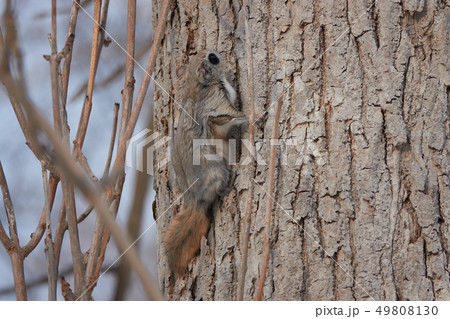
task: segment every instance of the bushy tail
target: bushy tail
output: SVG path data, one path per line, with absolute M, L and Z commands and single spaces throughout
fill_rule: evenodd
M 177 278 L 181 277 L 186 272 L 188 264 L 198 251 L 200 247 L 202 236 L 206 236 L 210 223 L 207 208 L 201 208 L 183 207 L 180 213 L 178 213 L 170 224 L 164 240 L 166 252 L 168 259 L 168 263 L 170 268 Z

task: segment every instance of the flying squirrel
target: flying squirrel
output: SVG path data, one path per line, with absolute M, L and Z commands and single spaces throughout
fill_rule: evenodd
M 237 95 L 235 90 L 226 78 L 226 69 L 222 58 L 215 50 L 206 50 L 193 57 L 187 66 L 183 66 L 177 70 L 177 75 L 184 78 L 184 87 L 182 108 L 176 131 L 174 135 L 172 150 L 172 163 L 178 188 L 183 192 L 184 202 L 180 212 L 172 220 L 164 237 L 164 244 L 169 267 L 176 278 L 180 278 L 187 270 L 187 266 L 199 250 L 202 237 L 207 235 L 212 217 L 212 211 L 214 204 L 230 190 L 232 182 L 232 167 L 229 158 L 230 141 L 248 129 L 248 120 L 245 114 L 237 108 Z

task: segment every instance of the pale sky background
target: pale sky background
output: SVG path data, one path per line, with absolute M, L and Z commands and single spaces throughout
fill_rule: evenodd
M 3 165 L 9 186 L 16 215 L 21 244 L 25 244 L 35 229 L 43 207 L 43 192 L 40 163 L 26 145 L 24 138 L 2 84 L 0 86 L 0 160 Z M 43 113 L 51 116 L 51 96 L 49 64 L 42 56 L 51 52 L 46 35 L 51 32 L 51 21 L 50 17 L 51 1 L 27 0 L 15 0 L 14 4 L 20 44 L 23 53 L 27 88 L 30 97 Z M 92 113 L 83 150 L 95 174 L 101 176 L 105 163 L 112 125 L 114 102 L 122 102 L 121 91 L 125 79 L 122 73 L 116 80 L 105 87 L 97 87 L 94 92 Z M 72 141 L 75 136 L 83 101 L 80 97 L 74 99 L 74 94 L 88 78 L 92 27 L 92 20 L 80 9 L 78 18 L 72 63 L 68 102 L 67 108 Z M 110 3 L 106 30 L 122 47 L 126 47 L 127 0 L 114 0 Z M 125 53 L 113 40 L 108 47 L 103 47 L 95 83 L 99 83 L 125 62 Z M 136 52 L 147 46 L 151 35 L 151 2 L 146 0 L 138 0 L 136 40 Z M 47 269 L 43 241 L 25 261 L 25 274 L 27 282 L 46 276 Z M 144 262 L 156 279 L 156 224 L 140 239 L 140 250 Z M 133 168 L 126 168 L 127 176 L 122 200 L 118 215 L 119 222 L 124 221 L 130 207 L 133 194 L 136 172 Z M 58 1 L 58 51 L 63 47 L 67 34 L 68 14 L 73 1 Z M 0 244 L 0 291 L 8 287 L 13 287 L 13 281 L 10 260 L 3 246 Z M 115 286 L 115 276 L 106 274 L 99 281 L 93 295 L 96 300 L 111 300 Z M 80 228 L 80 237 L 83 253 L 89 247 L 96 214 L 91 214 Z M 141 232 L 147 229 L 153 222 L 151 207 L 153 199 L 153 191 L 151 186 L 146 202 Z M 47 283 L 28 289 L 28 300 L 47 300 Z M 66 232 L 59 270 L 68 269 L 71 265 L 70 249 Z M 135 278 L 127 297 L 128 301 L 146 299 L 143 289 Z M 149 90 L 135 133 L 145 128 L 145 124 L 153 91 Z M 109 266 L 118 254 L 111 240 L 104 265 Z M 144 71 L 135 65 L 136 88 L 135 97 Z M 7 226 L 3 201 L 0 206 L 0 219 L 6 229 Z M 0 300 L 15 300 L 15 293 L 0 294 Z M 60 203 L 59 193 L 52 213 L 56 219 Z M 79 201 L 77 211 L 80 215 L 86 206 L 85 202 Z M 148 51 L 138 63 L 145 66 L 148 56 Z M 5 0 L 0 0 L 0 11 L 2 16 L 5 6 Z M 91 16 L 93 13 L 93 3 L 85 8 Z M 62 299 L 58 282 L 58 299 Z M 72 283 L 71 275 L 65 277 Z

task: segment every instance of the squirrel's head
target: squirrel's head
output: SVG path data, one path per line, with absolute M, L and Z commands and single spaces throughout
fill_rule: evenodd
M 182 77 L 187 76 L 186 80 L 191 81 L 189 80 L 197 79 L 200 84 L 207 86 L 215 84 L 221 81 L 224 76 L 224 72 L 223 59 L 216 51 L 212 50 L 205 50 L 199 54 L 194 57 L 191 61 L 188 67 L 185 66 L 181 67 L 177 70 L 177 76 Z

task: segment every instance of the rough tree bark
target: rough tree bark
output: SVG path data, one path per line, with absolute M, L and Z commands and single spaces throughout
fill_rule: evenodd
M 223 201 L 199 254 L 191 264 L 189 274 L 174 284 L 167 269 L 164 247 L 159 248 L 159 284 L 168 299 L 196 300 L 235 300 L 241 262 L 243 222 L 251 183 L 254 187 L 248 251 L 248 265 L 244 283 L 244 300 L 254 299 L 260 275 L 267 197 L 266 192 L 269 153 L 275 103 L 280 96 L 283 103 L 278 137 L 287 140 L 278 148 L 275 181 L 275 204 L 272 211 L 269 264 L 262 299 L 272 300 L 450 300 L 449 268 L 450 256 L 449 109 L 450 5 L 441 0 L 389 1 L 358 0 L 338 1 L 327 0 L 245 1 L 189 0 L 174 4 L 156 67 L 155 106 L 155 130 L 172 137 L 180 112 L 174 101 L 181 101 L 180 86 L 174 70 L 189 61 L 189 56 L 206 47 L 215 49 L 224 56 L 232 72 L 232 79 L 239 93 L 242 109 L 249 114 L 253 89 L 256 117 L 264 115 L 260 126 L 255 126 L 257 152 L 262 156 L 254 172 L 249 165 L 240 165 L 234 189 Z M 169 222 L 180 209 L 179 193 L 171 180 L 170 165 L 156 168 L 154 214 L 158 221 L 158 239 L 160 244 Z M 167 144 L 155 153 L 156 164 L 167 158 Z M 153 9 L 156 16 L 162 0 L 154 0 Z M 254 75 L 254 87 L 249 86 L 249 69 Z M 252 54 L 253 65 L 247 65 L 248 54 Z M 245 147 L 240 161 L 249 156 Z

